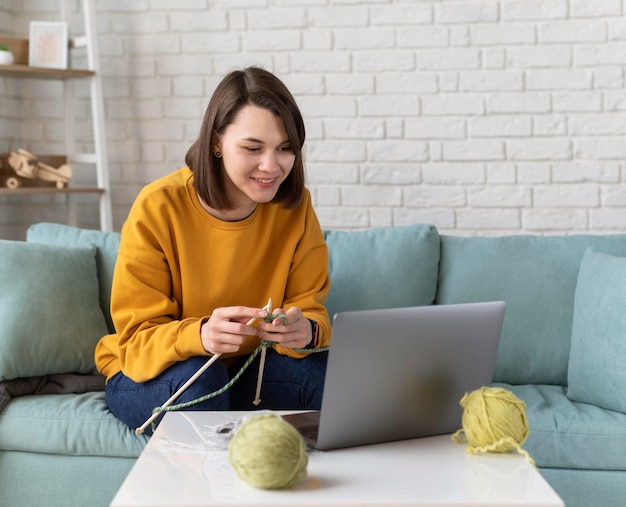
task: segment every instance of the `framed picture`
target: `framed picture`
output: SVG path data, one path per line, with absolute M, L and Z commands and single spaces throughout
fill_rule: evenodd
M 32 21 L 30 25 L 29 50 L 29 65 L 36 67 L 56 68 L 63 69 L 67 68 L 68 56 L 68 26 L 66 22 L 48 22 Z

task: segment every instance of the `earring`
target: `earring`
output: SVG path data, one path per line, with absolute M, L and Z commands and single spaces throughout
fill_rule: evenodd
M 216 153 L 215 151 L 215 157 L 220 158 L 221 158 L 221 152 L 217 151 Z

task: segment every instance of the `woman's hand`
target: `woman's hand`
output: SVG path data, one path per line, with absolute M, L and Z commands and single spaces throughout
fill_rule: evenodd
M 215 309 L 210 318 L 203 323 L 200 331 L 202 343 L 205 350 L 212 354 L 232 353 L 237 352 L 246 339 L 246 336 L 253 336 L 258 334 L 257 329 L 254 325 L 257 319 L 264 319 L 267 315 L 267 311 L 263 309 L 253 308 L 241 306 L 235 306 L 231 307 L 224 307 Z M 249 323 L 253 318 L 253 322 Z
M 257 335 L 264 340 L 275 342 L 287 348 L 299 349 L 304 348 L 309 345 L 312 339 L 312 334 L 311 323 L 303 314 L 300 308 L 296 307 L 292 307 L 285 311 L 281 308 L 273 309 L 272 315 L 284 315 L 286 318 L 286 323 L 282 317 L 277 317 L 270 323 L 261 322 L 258 327 Z

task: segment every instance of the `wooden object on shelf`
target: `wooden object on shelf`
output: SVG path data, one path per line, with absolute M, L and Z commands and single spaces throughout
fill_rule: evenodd
M 9 167 L 15 171 L 16 175 L 26 179 L 41 180 L 49 182 L 53 182 L 58 189 L 64 188 L 72 177 L 72 170 L 70 166 L 64 163 L 57 167 L 51 165 L 46 163 L 31 153 L 23 149 L 19 149 L 16 151 L 11 151 L 7 158 Z M 12 188 L 17 188 L 20 182 L 14 178 L 7 179 L 7 187 Z
M 9 153 L 0 153 L 0 195 L 51 194 L 102 194 L 104 189 L 93 187 L 83 187 L 65 186 L 60 190 L 54 182 L 24 178 L 16 174 L 14 170 L 9 166 L 8 159 Z M 57 167 L 67 163 L 67 157 L 60 155 L 42 155 L 37 157 L 41 161 L 50 166 Z M 11 186 L 11 183 L 7 184 L 8 178 L 16 178 L 20 183 L 16 186 Z
M 32 179 L 18 174 L 9 162 L 10 152 L 0 154 L 0 193 L 18 191 L 27 188 L 47 190 L 56 190 L 55 182 Z M 51 165 L 60 164 L 64 164 L 66 160 L 62 155 L 55 157 L 41 157 L 40 159 Z

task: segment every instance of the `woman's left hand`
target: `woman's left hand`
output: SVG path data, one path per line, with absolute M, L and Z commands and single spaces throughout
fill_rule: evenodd
M 261 339 L 277 343 L 287 348 L 297 349 L 304 348 L 309 345 L 312 339 L 312 334 L 311 323 L 303 314 L 300 308 L 296 307 L 292 307 L 285 311 L 281 308 L 277 308 L 272 311 L 272 315 L 284 315 L 286 322 L 281 316 L 277 317 L 271 322 L 267 323 L 262 321 L 259 325 L 257 334 Z

